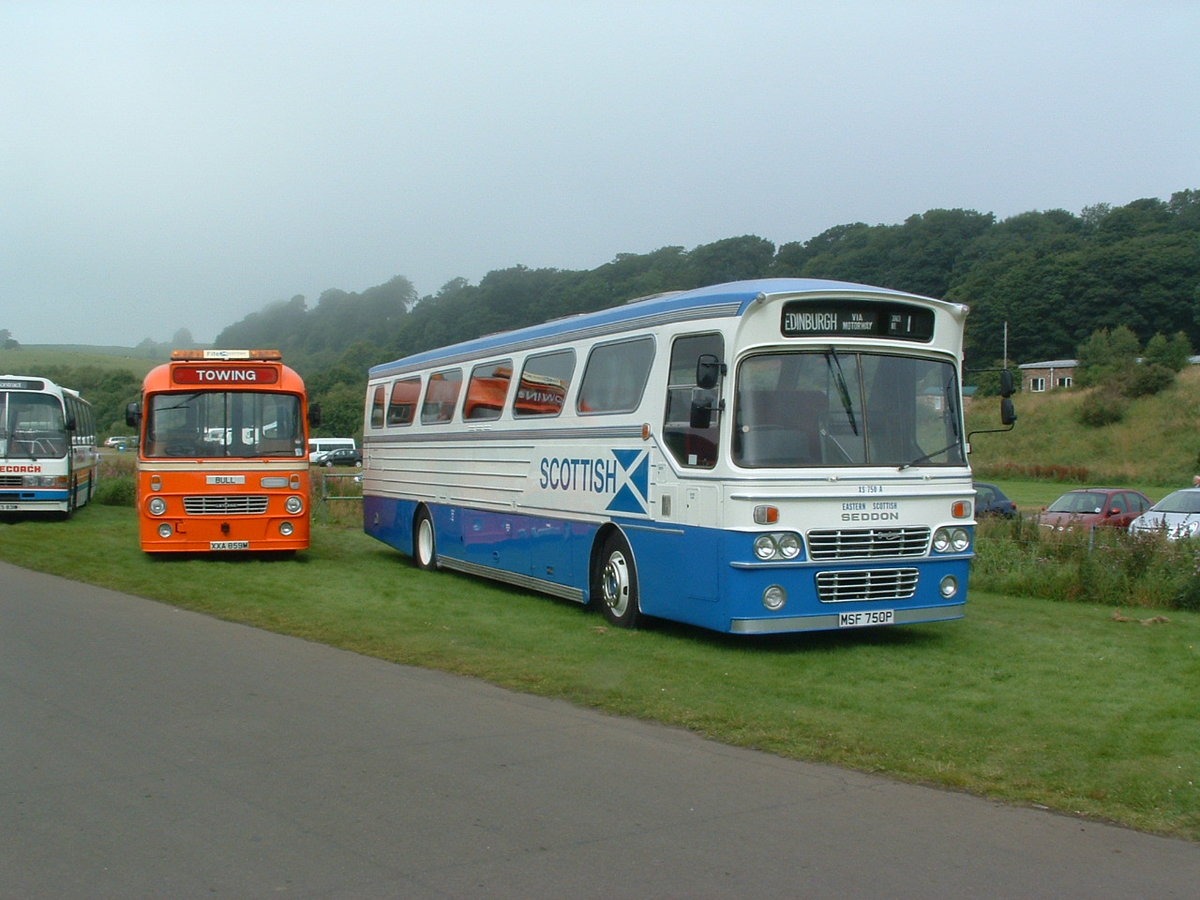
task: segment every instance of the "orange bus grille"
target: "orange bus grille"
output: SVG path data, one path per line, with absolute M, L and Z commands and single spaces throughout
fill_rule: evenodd
M 253 495 L 232 495 L 228 496 L 212 495 L 184 497 L 185 511 L 190 515 L 260 515 L 266 512 L 268 505 L 268 497 Z

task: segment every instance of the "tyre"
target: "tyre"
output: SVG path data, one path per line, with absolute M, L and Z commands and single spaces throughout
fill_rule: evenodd
M 595 604 L 610 623 L 620 627 L 634 627 L 640 620 L 638 585 L 635 563 L 627 541 L 618 532 L 607 537 L 594 565 L 591 593 Z
M 436 538 L 431 515 L 428 509 L 422 507 L 417 516 L 414 529 L 413 545 L 413 557 L 418 568 L 428 571 L 437 570 Z

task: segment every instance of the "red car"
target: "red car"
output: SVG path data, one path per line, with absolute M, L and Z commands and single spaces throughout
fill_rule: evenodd
M 1087 488 L 1067 491 L 1039 514 L 1039 525 L 1059 531 L 1076 528 L 1111 527 L 1127 528 L 1132 521 L 1152 506 L 1152 501 L 1139 491 L 1115 488 Z

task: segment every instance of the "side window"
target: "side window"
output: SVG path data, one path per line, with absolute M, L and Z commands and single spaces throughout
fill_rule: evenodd
M 370 413 L 370 428 L 381 428 L 384 423 L 384 407 L 385 389 L 383 385 L 379 385 L 374 388 Z
M 505 360 L 478 365 L 472 370 L 466 393 L 463 418 L 469 420 L 488 420 L 498 418 L 502 412 L 511 380 L 512 370 L 512 360 Z
M 685 335 L 676 339 L 672 347 L 668 377 L 667 394 L 663 433 L 665 442 L 677 462 L 688 467 L 712 468 L 716 463 L 719 425 L 719 401 L 720 385 L 711 390 L 701 389 L 696 382 L 698 360 L 703 355 L 710 355 L 720 361 L 724 361 L 723 340 L 720 334 Z M 695 403 L 709 412 L 706 427 L 692 427 L 692 408 Z
M 462 371 L 457 368 L 434 373 L 430 376 L 421 410 L 421 424 L 432 424 L 448 422 L 452 418 L 462 384 Z
M 556 416 L 562 412 L 575 367 L 575 355 L 573 350 L 562 350 L 530 357 L 525 361 L 513 402 L 513 413 L 515 417 L 536 416 Z
M 599 345 L 593 348 L 585 367 L 577 401 L 578 413 L 585 414 L 631 412 L 637 409 L 642 397 L 654 356 L 654 341 L 651 336 Z
M 386 425 L 391 426 L 399 426 L 408 425 L 413 422 L 420 391 L 420 377 L 414 377 L 398 380 L 393 383 L 386 413 Z

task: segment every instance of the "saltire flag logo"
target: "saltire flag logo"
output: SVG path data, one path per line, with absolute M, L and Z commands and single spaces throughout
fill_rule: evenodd
M 649 454 L 647 450 L 612 450 L 619 467 L 617 492 L 606 508 L 608 511 L 638 514 L 646 514 L 648 509 L 649 477 Z

